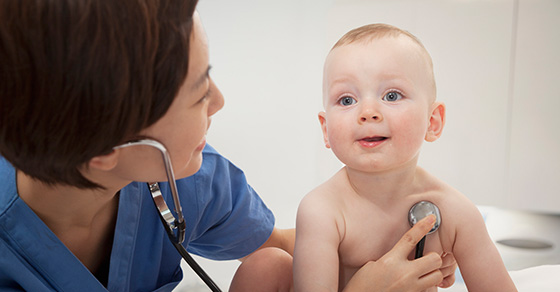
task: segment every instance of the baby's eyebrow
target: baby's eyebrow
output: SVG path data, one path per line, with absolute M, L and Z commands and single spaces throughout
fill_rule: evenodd
M 197 80 L 194 85 L 194 90 L 196 90 L 200 88 L 200 86 L 202 86 L 209 77 L 209 73 L 212 67 L 210 66 L 212 65 L 208 65 L 208 66 L 205 72 L 201 74 L 201 75 Z
M 350 78 L 352 77 L 343 76 L 345 77 L 339 77 L 331 80 L 328 82 L 332 85 L 348 83 L 352 83 L 355 82 L 355 78 Z

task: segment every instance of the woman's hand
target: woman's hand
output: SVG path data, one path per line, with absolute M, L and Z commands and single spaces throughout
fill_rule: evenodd
M 415 226 L 408 231 L 390 251 L 377 261 L 371 261 L 365 264 L 353 277 L 346 286 L 344 291 L 420 291 L 436 286 L 447 287 L 452 285 L 454 281 L 454 272 L 457 265 L 455 260 L 450 253 L 442 259 L 437 253 L 430 253 L 416 260 L 408 260 L 408 256 L 416 246 L 423 236 L 427 234 L 435 222 L 435 216 L 431 215 L 418 222 Z

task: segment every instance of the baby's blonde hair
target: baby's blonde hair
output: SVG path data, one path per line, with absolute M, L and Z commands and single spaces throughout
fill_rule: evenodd
M 406 35 L 425 50 L 425 48 L 419 39 L 408 31 L 399 28 L 388 24 L 380 23 L 375 23 L 362 26 L 354 29 L 348 32 L 339 39 L 335 44 L 332 49 L 345 45 L 356 42 L 363 41 L 369 41 L 380 38 L 388 36 L 396 37 L 400 35 Z
M 349 31 L 340 38 L 330 50 L 346 45 L 357 42 L 367 42 L 385 37 L 397 37 L 401 35 L 406 36 L 419 46 L 426 56 L 430 69 L 432 77 L 434 93 L 434 100 L 436 89 L 435 78 L 433 75 L 433 63 L 430 55 L 420 40 L 414 35 L 407 31 L 391 25 L 382 23 L 375 23 L 362 26 Z

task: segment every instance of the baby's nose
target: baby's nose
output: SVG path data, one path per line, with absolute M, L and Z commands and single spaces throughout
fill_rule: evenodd
M 380 112 L 373 108 L 370 108 L 363 110 L 359 118 L 361 123 L 370 122 L 379 122 L 383 120 L 383 116 L 382 116 L 381 112 Z
M 381 119 L 381 115 L 375 114 L 377 115 L 369 116 L 363 116 L 360 118 L 362 122 L 365 122 L 369 120 L 367 119 L 371 119 L 373 121 L 380 121 Z

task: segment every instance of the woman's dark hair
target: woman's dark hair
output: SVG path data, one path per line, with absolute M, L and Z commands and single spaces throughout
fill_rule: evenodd
M 111 152 L 113 147 L 130 138 L 162 117 L 168 110 L 187 74 L 190 36 L 193 24 L 192 18 L 197 1 L 130 0 L 0 0 L 0 154 L 15 167 L 30 176 L 48 184 L 59 183 L 84 188 L 101 187 L 87 179 L 78 171 L 93 157 Z

